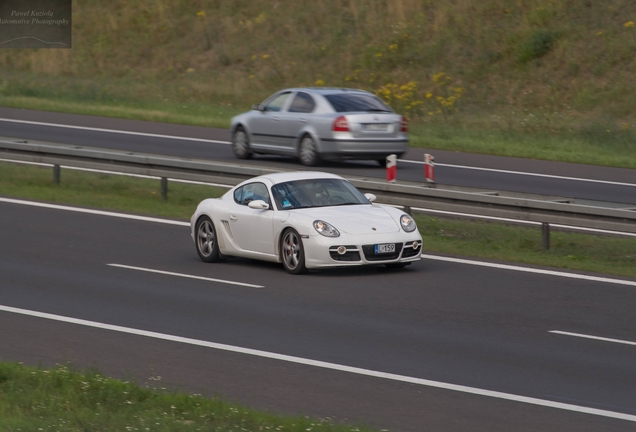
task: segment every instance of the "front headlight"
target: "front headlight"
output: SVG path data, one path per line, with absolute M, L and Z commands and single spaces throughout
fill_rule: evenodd
M 415 230 L 416 229 L 416 225 L 413 219 L 408 215 L 407 214 L 403 214 L 400 218 L 400 223 L 402 227 L 403 230 L 407 232 L 411 232 Z
M 330 224 L 321 220 L 317 220 L 312 223 L 317 232 L 322 235 L 328 237 L 338 237 L 340 234 L 338 230 Z

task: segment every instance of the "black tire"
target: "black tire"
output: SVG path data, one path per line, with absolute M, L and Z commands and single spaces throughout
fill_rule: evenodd
M 298 156 L 302 164 L 308 166 L 316 166 L 320 164 L 321 158 L 317 150 L 317 147 L 312 137 L 306 134 L 301 140 L 299 147 Z
M 285 231 L 281 237 L 280 248 L 281 260 L 286 271 L 291 274 L 301 274 L 306 272 L 304 249 L 301 238 L 297 231 L 291 228 Z
M 235 156 L 240 159 L 248 159 L 252 157 L 253 153 L 250 148 L 249 138 L 246 131 L 240 126 L 236 128 L 236 129 L 232 137 L 232 150 Z
M 223 261 L 224 259 L 219 250 L 217 235 L 216 230 L 212 221 L 208 216 L 202 216 L 197 222 L 195 229 L 195 246 L 198 254 L 202 261 L 209 263 Z

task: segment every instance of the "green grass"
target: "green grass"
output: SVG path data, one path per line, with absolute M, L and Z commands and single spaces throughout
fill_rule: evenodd
M 69 169 L 62 169 L 60 186 L 53 183 L 53 168 L 7 163 L 0 163 L 0 195 L 49 202 L 62 203 L 92 208 L 107 209 L 149 215 L 188 220 L 202 199 L 221 196 L 228 189 L 211 186 L 171 182 L 168 183 L 168 200 L 162 200 L 159 180 L 104 174 L 90 173 Z
M 414 145 L 441 149 L 636 168 L 636 116 L 633 107 L 636 91 L 632 73 L 636 64 L 636 3 L 631 0 L 608 0 L 601 2 L 573 2 L 569 0 L 530 0 L 512 3 L 499 0 L 436 2 L 416 0 L 377 0 L 272 2 L 268 0 L 237 0 L 232 2 L 167 0 L 111 1 L 83 0 L 74 5 L 73 50 L 0 50 L 0 105 L 222 127 L 227 127 L 230 117 L 282 88 L 296 86 L 341 86 L 361 88 L 377 93 L 411 120 Z
M 428 253 L 440 253 L 600 273 L 610 274 L 636 278 L 636 238 L 592 235 L 552 230 L 550 251 L 543 250 L 541 229 L 467 220 L 453 220 L 416 216 L 424 241 L 424 251 Z M 168 200 L 161 200 L 159 180 L 140 179 L 123 176 L 89 173 L 65 169 L 61 170 L 61 185 L 55 185 L 51 168 L 36 167 L 10 163 L 0 163 L 0 195 L 21 198 L 99 208 L 188 220 L 201 199 L 221 196 L 227 189 L 203 185 L 195 185 L 169 182 Z
M 636 278 L 636 237 L 601 236 L 551 230 L 550 249 L 544 250 L 542 240 L 542 232 L 540 227 L 522 227 L 490 222 L 443 219 L 417 215 L 416 220 L 423 238 L 423 251 L 453 255 L 560 268 L 564 269 L 617 275 Z
M 216 432 L 269 430 L 276 431 L 305 432 L 309 430 L 321 432 L 373 431 L 363 426 L 337 425 L 323 419 L 316 419 L 302 416 L 292 417 L 257 411 L 219 398 L 211 398 L 163 389 L 105 377 L 97 371 L 79 372 L 67 366 L 59 365 L 53 368 L 37 368 L 9 362 L 0 362 L 0 431 L 143 431 L 212 431 Z

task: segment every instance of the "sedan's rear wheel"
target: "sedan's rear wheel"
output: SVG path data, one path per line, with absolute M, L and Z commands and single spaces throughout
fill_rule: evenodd
M 247 159 L 251 158 L 252 154 L 250 147 L 248 135 L 242 127 L 238 127 L 234 133 L 232 140 L 232 149 L 236 157 L 240 159 Z
M 306 272 L 304 249 L 300 236 L 296 230 L 290 228 L 286 231 L 284 233 L 281 239 L 280 250 L 282 261 L 286 271 L 292 274 L 300 274 Z
M 219 249 L 216 230 L 212 221 L 209 217 L 203 216 L 198 221 L 195 228 L 195 244 L 198 255 L 205 262 L 217 262 L 223 260 Z
M 308 134 L 302 138 L 299 148 L 299 158 L 302 164 L 308 166 L 315 166 L 319 164 L 321 159 L 314 141 Z

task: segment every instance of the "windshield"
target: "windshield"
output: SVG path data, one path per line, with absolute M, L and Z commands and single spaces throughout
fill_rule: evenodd
M 378 98 L 370 94 L 360 93 L 339 93 L 337 94 L 327 94 L 325 97 L 333 107 L 336 112 L 394 112 Z
M 303 208 L 348 205 L 370 204 L 366 197 L 352 185 L 347 181 L 339 179 L 311 179 L 305 180 L 291 181 L 275 185 L 271 188 L 274 199 L 278 209 L 287 210 Z

